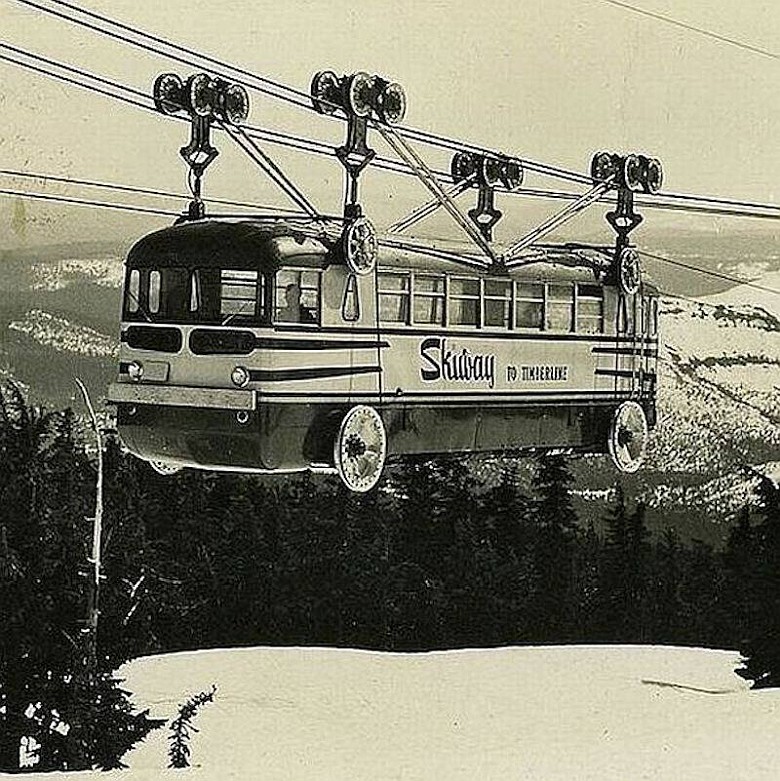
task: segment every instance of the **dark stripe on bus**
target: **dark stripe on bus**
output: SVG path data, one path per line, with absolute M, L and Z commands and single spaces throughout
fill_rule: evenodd
M 372 349 L 389 347 L 389 343 L 385 341 L 363 341 L 330 339 L 307 339 L 303 338 L 295 339 L 290 339 L 267 337 L 256 337 L 255 342 L 256 349 L 281 350 L 309 350 L 350 349 Z
M 250 381 L 259 382 L 259 381 L 274 382 L 304 380 L 345 376 L 372 373 L 380 373 L 382 369 L 378 366 L 359 366 L 355 367 L 314 367 L 271 370 L 249 370 Z
M 575 397 L 577 402 L 592 400 L 607 401 L 633 397 L 637 395 L 628 391 L 617 392 L 607 391 L 543 391 L 527 392 L 523 391 L 513 392 L 434 392 L 402 393 L 402 394 L 371 392 L 323 391 L 303 392 L 270 391 L 256 390 L 258 398 L 263 398 L 340 399 L 362 398 L 391 403 L 420 400 L 420 403 L 429 403 L 431 399 L 440 399 L 449 397 L 453 402 L 464 403 L 475 397 L 481 400 L 491 400 L 497 403 L 508 397 L 515 400 L 526 398 L 535 401 L 546 399 L 564 400 L 567 397 Z
M 637 377 L 638 379 L 640 373 L 638 369 L 637 370 L 619 369 L 597 368 L 594 373 L 598 375 L 625 378 L 632 378 Z M 655 374 L 650 372 L 642 372 L 645 379 L 649 377 L 655 377 Z

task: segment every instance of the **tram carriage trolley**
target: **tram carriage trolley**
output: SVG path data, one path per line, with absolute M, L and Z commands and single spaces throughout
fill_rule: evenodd
M 638 257 L 627 236 L 642 218 L 633 211 L 633 192 L 659 190 L 662 169 L 652 158 L 599 153 L 592 161 L 593 188 L 581 201 L 616 189 L 617 209 L 606 216 L 618 235 L 614 247 L 541 244 L 533 240 L 564 219 L 555 218 L 498 255 L 492 243 L 492 230 L 500 214 L 492 205 L 495 190 L 516 188 L 523 173 L 516 162 L 463 151 L 452 158 L 453 181 L 478 190 L 477 208 L 468 213 L 475 249 L 454 249 L 377 236 L 358 203 L 358 177 L 374 155 L 365 143 L 369 120 L 375 113 L 384 136 L 405 111 L 405 99 L 399 86 L 361 73 L 343 78 L 329 72 L 315 76 L 311 91 L 315 108 L 324 113 L 344 112 L 348 123 L 347 142 L 336 153 L 346 169 L 348 185 L 342 220 L 318 216 L 205 217 L 200 194 L 200 176 L 216 154 L 209 140 L 210 122 L 220 120 L 225 129 L 246 119 L 246 97 L 233 85 L 191 77 L 186 83 L 169 73 L 158 79 L 154 92 L 161 112 L 190 111 L 193 140 L 181 151 L 194 175 L 193 198 L 185 218 L 138 241 L 126 259 L 122 312 L 119 375 L 109 389 L 108 400 L 117 406 L 117 428 L 126 447 L 163 474 L 185 467 L 260 473 L 312 470 L 338 473 L 349 490 L 364 492 L 376 485 L 387 460 L 460 453 L 511 453 L 563 449 L 575 453 L 608 453 L 622 472 L 639 469 L 656 415 L 658 290 L 640 274 Z M 430 186 L 438 205 L 453 206 L 450 196 Z M 397 134 L 389 134 L 403 155 L 407 149 Z

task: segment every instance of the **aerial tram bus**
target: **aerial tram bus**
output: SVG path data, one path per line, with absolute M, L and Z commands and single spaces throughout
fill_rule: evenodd
M 181 150 L 194 175 L 193 198 L 187 214 L 174 225 L 141 238 L 127 256 L 124 282 L 119 373 L 107 396 L 117 408 L 117 426 L 126 448 L 165 474 L 183 467 L 254 472 L 335 471 L 351 491 L 364 492 L 375 486 L 388 459 L 462 453 L 518 453 L 561 448 L 576 453 L 609 453 L 618 470 L 635 471 L 642 463 L 649 431 L 655 423 L 658 340 L 658 291 L 643 276 L 628 234 L 642 218 L 633 211 L 633 192 L 660 190 L 662 173 L 659 161 L 640 155 L 596 154 L 591 165 L 592 188 L 558 214 L 499 251 L 491 233 L 500 215 L 493 204 L 496 192 L 517 190 L 523 178 L 522 165 L 511 157 L 458 150 L 450 161 L 453 186 L 447 191 L 395 126 L 404 116 L 405 97 L 399 85 L 361 73 L 340 77 L 328 71 L 315 75 L 310 93 L 317 111 L 345 116 L 347 141 L 335 152 L 347 172 L 343 217 L 322 216 L 259 146 L 240 131 L 249 109 L 244 89 L 200 74 L 185 81 L 166 73 L 155 84 L 156 107 L 164 113 L 188 112 L 192 122 L 191 144 Z M 208 139 L 212 121 L 224 128 L 301 207 L 302 214 L 207 218 L 200 197 L 200 176 L 216 154 Z M 358 200 L 358 179 L 375 154 L 367 145 L 368 128 L 376 129 L 433 195 L 433 199 L 378 236 Z M 617 235 L 614 246 L 541 243 L 542 237 L 609 191 L 617 191 L 617 208 L 606 216 Z M 407 240 L 401 232 L 440 207 L 448 211 L 471 243 L 465 247 Z M 464 215 L 454 197 L 476 189 L 477 206 Z

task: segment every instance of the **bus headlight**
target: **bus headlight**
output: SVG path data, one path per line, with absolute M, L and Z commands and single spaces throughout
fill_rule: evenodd
M 133 361 L 128 364 L 127 369 L 127 373 L 131 380 L 138 382 L 142 379 L 144 372 L 143 365 L 139 362 Z
M 231 381 L 238 387 L 244 387 L 249 383 L 250 377 L 249 372 L 244 366 L 236 366 L 231 373 Z

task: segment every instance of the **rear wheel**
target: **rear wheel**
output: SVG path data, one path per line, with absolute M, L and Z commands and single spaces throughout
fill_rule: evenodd
M 366 405 L 359 405 L 350 409 L 341 422 L 334 444 L 334 462 L 340 478 L 347 488 L 354 492 L 363 493 L 368 491 L 376 485 L 382 474 L 387 452 L 387 439 L 384 425 L 380 416 L 374 408 Z
M 608 446 L 610 455 L 616 467 L 622 472 L 632 473 L 637 471 L 644 461 L 649 433 L 647 420 L 643 409 L 637 402 L 627 401 L 620 405 L 615 411 L 609 433 Z

